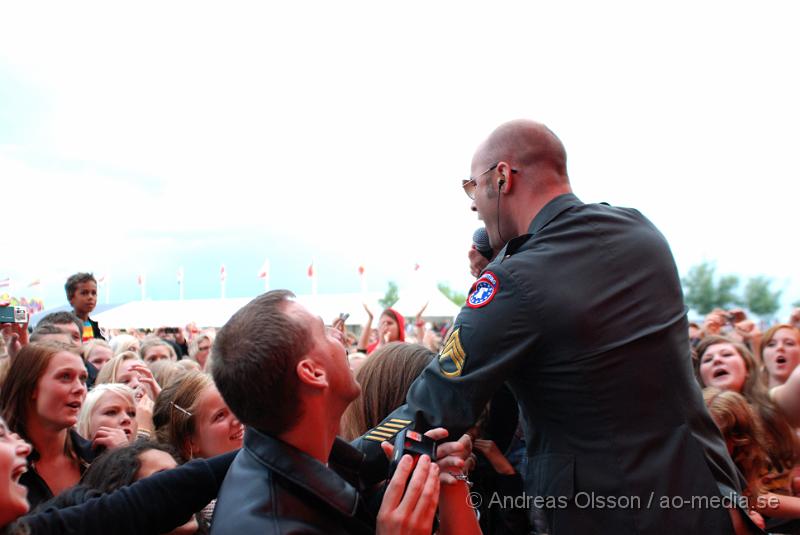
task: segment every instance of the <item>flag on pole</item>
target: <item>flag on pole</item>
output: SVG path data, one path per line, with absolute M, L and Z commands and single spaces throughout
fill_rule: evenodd
M 363 265 L 359 265 L 358 268 L 358 272 L 360 280 L 361 292 L 362 295 L 365 295 L 367 292 L 367 288 L 365 276 L 365 269 Z
M 421 267 L 420 264 L 416 263 L 414 265 L 414 271 L 419 271 L 420 267 Z
M 269 260 L 265 258 L 265 260 L 258 275 L 259 278 L 264 279 L 265 291 L 269 291 L 270 267 Z
M 0 287 L 10 287 L 11 283 L 11 281 L 10 277 L 6 277 L 8 278 L 0 279 Z
M 137 283 L 140 287 L 140 292 L 142 302 L 143 300 L 144 302 L 146 293 L 145 286 L 146 281 L 145 279 L 145 275 L 140 273 L 137 277 Z
M 226 269 L 224 264 L 222 264 L 220 270 L 220 280 L 221 294 L 221 298 L 224 299 L 225 297 L 225 284 L 227 276 Z
M 311 278 L 312 287 L 311 290 L 312 295 L 317 295 L 317 274 L 314 268 L 314 263 L 313 259 L 308 268 L 307 273 L 309 278 Z
M 27 287 L 29 288 L 31 287 L 38 286 L 41 284 L 41 280 L 37 278 L 38 279 L 35 279 L 31 282 L 29 283 Z

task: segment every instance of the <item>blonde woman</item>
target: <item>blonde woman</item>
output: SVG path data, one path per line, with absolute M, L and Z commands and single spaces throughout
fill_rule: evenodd
M 207 361 L 213 345 L 213 336 L 211 333 L 203 331 L 193 338 L 189 345 L 189 357 L 197 362 L 202 370 L 206 370 Z
M 119 334 L 110 340 L 110 344 L 115 356 L 126 351 L 132 351 L 138 353 L 140 347 L 140 343 L 139 339 L 129 334 Z
M 94 338 L 82 344 L 81 351 L 82 355 L 85 361 L 91 364 L 99 371 L 114 355 L 114 353 L 110 346 L 105 340 Z
M 153 431 L 152 416 L 154 401 L 162 389 L 154 378 L 151 370 L 144 364 L 136 353 L 130 352 L 123 352 L 110 360 L 98 374 L 95 384 L 121 383 L 133 389 L 136 402 L 138 429 L 140 435 L 149 435 Z
M 136 404 L 134 392 L 130 387 L 117 383 L 100 384 L 90 391 L 87 395 L 78 418 L 77 431 L 83 437 L 91 441 L 95 448 L 102 446 L 111 449 L 131 444 L 137 438 L 138 424 L 136 418 Z

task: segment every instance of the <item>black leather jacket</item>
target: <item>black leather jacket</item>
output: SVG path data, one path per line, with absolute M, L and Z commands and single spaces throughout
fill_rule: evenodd
M 301 533 L 344 534 L 375 533 L 374 516 L 367 511 L 357 490 L 358 485 L 357 476 L 364 455 L 343 441 L 337 439 L 332 450 L 328 466 L 278 439 L 247 427 L 243 447 L 232 464 L 223 483 L 216 505 L 211 530 L 212 535 L 279 534 Z

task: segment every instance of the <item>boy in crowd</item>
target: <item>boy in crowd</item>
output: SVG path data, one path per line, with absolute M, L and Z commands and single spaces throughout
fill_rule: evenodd
M 82 321 L 82 343 L 95 338 L 104 339 L 99 328 L 99 324 L 88 316 L 95 308 L 97 301 L 97 282 L 92 273 L 81 273 L 74 274 L 67 279 L 65 286 L 66 295 L 75 315 Z

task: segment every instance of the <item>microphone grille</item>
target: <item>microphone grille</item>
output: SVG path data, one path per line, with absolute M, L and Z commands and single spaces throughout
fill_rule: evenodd
M 491 247 L 487 231 L 486 231 L 485 227 L 479 227 L 473 234 L 473 242 L 477 249 L 482 250 L 491 250 Z

